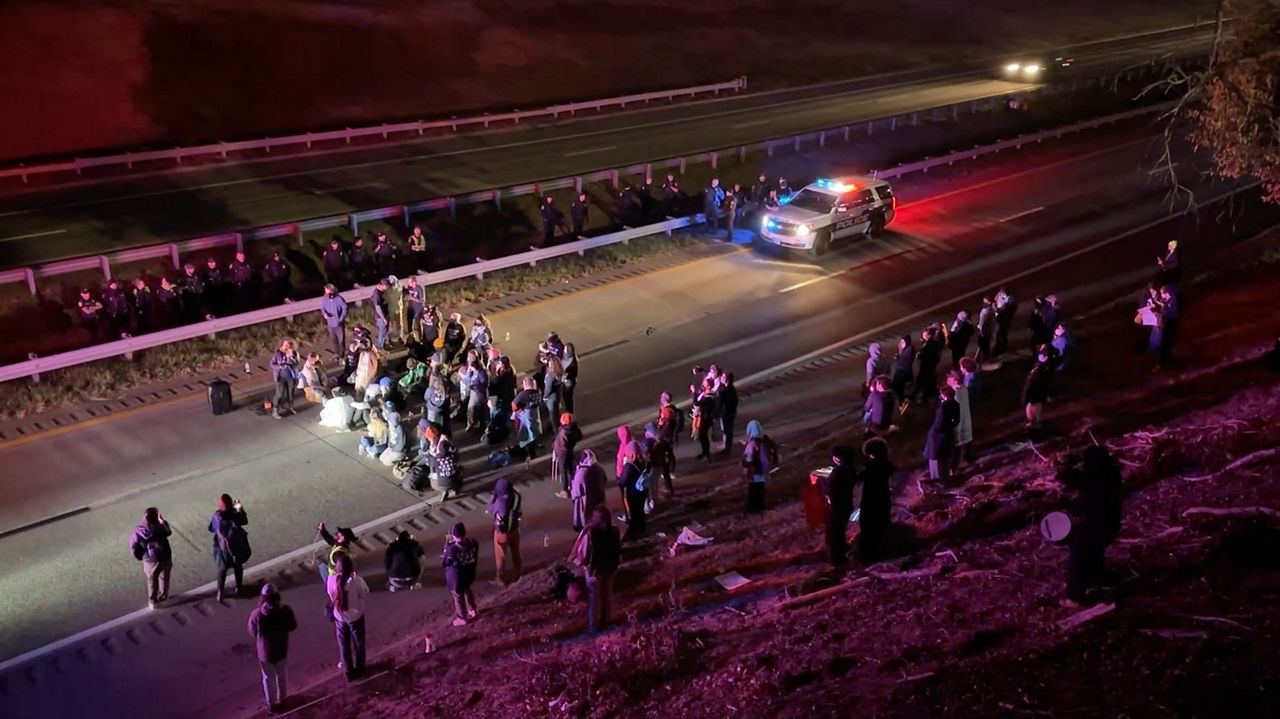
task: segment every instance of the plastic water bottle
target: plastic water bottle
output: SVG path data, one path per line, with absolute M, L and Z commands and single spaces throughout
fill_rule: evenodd
M 424 637 L 424 653 L 430 653 L 434 650 L 432 638 L 431 634 L 427 633 Z
M 543 545 L 545 549 L 545 547 L 549 547 L 550 545 L 549 535 L 545 533 L 544 534 Z
M 247 374 L 251 374 L 252 370 L 251 366 L 249 362 L 245 362 L 244 367 L 244 372 Z

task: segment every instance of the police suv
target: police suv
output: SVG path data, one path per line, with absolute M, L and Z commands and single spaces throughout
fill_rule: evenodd
M 792 196 L 783 206 L 765 212 L 760 221 L 759 235 L 761 239 L 784 248 L 806 250 L 816 255 L 823 255 L 834 241 L 857 236 L 875 236 L 893 220 L 896 208 L 896 199 L 888 182 L 868 177 L 853 177 L 838 179 L 819 179 Z

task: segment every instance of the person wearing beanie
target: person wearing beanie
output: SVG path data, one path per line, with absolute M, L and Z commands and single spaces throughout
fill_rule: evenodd
M 289 634 L 297 629 L 297 623 L 292 609 L 282 603 L 281 595 L 273 584 L 267 583 L 262 586 L 258 605 L 249 616 L 247 623 L 247 632 L 255 640 L 265 700 L 269 711 L 275 714 L 284 708 L 288 698 L 287 689 L 286 662 L 289 652 Z
M 451 624 L 456 627 L 464 626 L 477 616 L 478 611 L 472 588 L 476 575 L 478 560 L 479 546 L 476 540 L 467 536 L 466 527 L 462 522 L 458 522 L 452 528 L 447 536 L 442 558 L 446 584 L 453 602 L 455 616 Z
M 599 463 L 593 450 L 585 449 L 582 453 L 574 473 L 570 494 L 573 505 L 572 523 L 575 530 L 580 531 L 585 527 L 591 510 L 606 503 L 607 472 Z

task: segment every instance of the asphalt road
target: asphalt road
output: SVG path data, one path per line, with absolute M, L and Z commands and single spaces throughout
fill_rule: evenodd
M 651 405 L 662 388 L 679 393 L 688 383 L 688 366 L 717 359 L 743 377 L 866 330 L 884 338 L 896 335 L 899 319 L 947 306 L 1000 280 L 1164 215 L 1164 191 L 1151 183 L 1141 164 L 1150 147 L 1128 127 L 1105 137 L 1080 138 L 1036 152 L 1005 158 L 959 182 L 902 187 L 903 209 L 890 234 L 842 249 L 817 263 L 740 251 L 494 316 L 500 342 L 518 357 L 552 328 L 576 344 L 584 358 L 579 392 L 580 420 L 589 436 Z M 88 506 L 88 511 L 0 539 L 0 590 L 7 599 L 0 656 L 10 656 L 138 608 L 140 576 L 124 545 L 144 506 L 158 505 L 177 528 L 175 590 L 182 591 L 211 580 L 207 518 L 222 491 L 243 498 L 250 513 L 256 562 L 311 542 L 316 518 L 355 525 L 415 503 L 379 464 L 354 457 L 355 436 L 317 428 L 312 411 L 281 422 L 240 411 L 218 418 L 209 418 L 202 397 L 80 427 L 45 439 L 0 446 L 0 464 L 6 467 L 5 502 L 0 507 L 0 532 Z M 1169 235 L 1161 231 L 1106 246 L 1047 272 L 1033 273 L 1014 285 L 1023 296 L 1081 286 L 1125 284 L 1145 272 Z M 548 491 L 539 490 L 530 511 L 546 506 Z
M 198 165 L 179 171 L 143 173 L 81 184 L 0 194 L 0 267 L 18 266 L 122 248 L 511 185 L 700 152 L 710 148 L 742 144 L 953 103 L 975 100 L 1034 87 L 1001 79 L 991 70 L 964 67 L 853 81 L 794 91 L 752 95 L 513 130 L 230 164 Z M 1120 69 L 1157 58 L 1201 54 L 1208 47 L 1205 33 L 1186 33 L 1081 48 L 1071 72 L 1083 75 L 1102 69 Z

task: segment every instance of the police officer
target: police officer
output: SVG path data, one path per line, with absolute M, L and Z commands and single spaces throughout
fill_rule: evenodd
M 271 259 L 264 268 L 264 274 L 267 286 L 268 300 L 271 305 L 278 305 L 286 301 L 291 290 L 289 279 L 291 271 L 289 265 L 280 256 L 279 252 L 273 252 Z
M 389 284 L 387 278 L 379 278 L 371 295 L 371 299 L 376 333 L 374 340 L 375 347 L 380 350 L 384 349 L 388 339 L 390 327 L 390 308 L 386 293 L 389 288 Z
M 132 298 L 132 305 L 136 334 L 144 334 L 150 331 L 152 322 L 153 304 L 153 297 L 150 289 L 143 278 L 139 277 L 133 281 Z
M 719 229 L 720 210 L 725 198 L 725 193 L 719 182 L 719 178 L 712 178 L 708 187 L 704 189 L 704 211 L 706 218 L 706 222 L 711 231 L 718 233 Z
M 618 215 L 623 225 L 627 227 L 634 227 L 642 223 L 642 216 L 641 203 L 638 194 L 632 185 L 626 184 L 618 196 Z
M 240 312 L 246 311 L 254 305 L 255 293 L 252 285 L 255 274 L 252 266 L 247 262 L 245 252 L 237 251 L 232 262 L 228 264 L 227 275 L 230 286 L 231 295 L 229 304 L 233 311 Z
M 414 268 L 419 271 L 425 271 L 428 266 L 427 243 L 427 239 L 420 226 L 415 226 L 408 240 L 409 249 L 413 262 Z
M 346 257 L 338 239 L 334 237 L 321 257 L 327 283 L 339 287 L 345 286 Z
M 361 286 L 368 285 L 373 280 L 375 275 L 373 259 L 365 246 L 364 237 L 356 236 L 349 258 L 349 264 L 353 282 Z
M 100 315 L 104 306 L 92 296 L 89 288 L 81 288 L 77 302 L 77 308 L 81 326 L 89 333 L 91 343 L 97 343 L 100 339 Z
M 206 266 L 202 274 L 206 299 L 210 314 L 221 316 L 226 312 L 227 286 L 223 274 L 218 266 L 215 258 L 209 257 L 206 261 Z
M 662 210 L 665 217 L 670 218 L 674 217 L 676 208 L 676 204 L 681 197 L 681 193 L 678 181 L 673 174 L 668 174 L 665 181 L 662 186 Z
M 180 289 L 166 277 L 161 277 L 159 288 L 155 291 L 156 315 L 158 328 L 168 328 L 176 325 L 181 315 L 181 306 Z
M 107 287 L 102 294 L 102 303 L 105 309 L 108 320 L 109 333 L 113 339 L 118 338 L 129 330 L 130 322 L 130 308 L 128 298 L 116 280 L 112 279 L 108 283 Z
M 785 204 L 789 201 L 793 194 L 792 190 L 784 177 L 779 177 L 777 191 L 778 197 L 781 203 Z
M 588 216 L 589 208 L 586 193 L 579 193 L 570 210 L 572 225 L 572 234 L 576 239 L 582 236 Z
M 411 336 L 416 337 L 420 335 L 418 328 L 419 319 L 423 316 L 425 305 L 425 289 L 418 284 L 416 277 L 412 275 L 406 279 L 401 290 L 404 294 L 405 308 L 405 327 L 400 328 L 402 339 L 407 343 Z
M 378 232 L 374 249 L 378 272 L 380 277 L 386 277 L 395 274 L 396 268 L 396 251 L 394 246 L 389 240 L 385 232 Z
M 205 288 L 203 278 L 196 270 L 195 266 L 190 263 L 185 263 L 183 269 L 184 273 L 180 280 L 180 284 L 182 295 L 184 321 L 188 323 L 199 321 L 202 311 L 206 310 Z
M 733 242 L 734 238 L 735 226 L 739 208 L 738 193 L 740 186 L 735 185 L 735 191 L 731 191 L 726 194 L 724 202 L 724 208 L 726 213 L 727 227 L 727 232 L 726 241 Z
M 761 173 L 751 189 L 750 194 L 750 201 L 756 211 L 758 212 L 764 209 L 765 203 L 772 188 L 767 179 L 765 174 Z
M 551 246 L 554 242 L 554 236 L 557 228 L 563 225 L 562 216 L 560 212 L 554 205 L 554 198 L 550 195 L 546 195 L 543 201 L 541 212 L 543 227 L 544 246 Z

